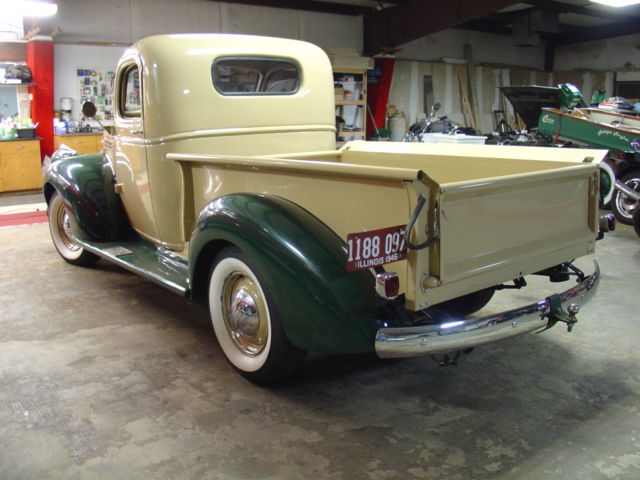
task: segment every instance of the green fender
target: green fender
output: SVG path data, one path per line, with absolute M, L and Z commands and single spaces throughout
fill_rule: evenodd
M 115 192 L 113 172 L 105 156 L 101 154 L 88 155 L 69 157 L 53 162 L 47 172 L 43 189 L 45 197 L 48 203 L 55 190 L 63 197 L 66 206 L 73 214 L 80 231 L 75 233 L 81 238 L 97 241 L 114 241 L 126 237 L 130 232 L 129 224 L 120 199 Z
M 270 291 L 289 340 L 298 347 L 316 351 L 336 353 L 353 353 L 373 351 L 376 331 L 383 326 L 377 314 L 374 278 L 368 270 L 353 272 L 346 272 L 347 255 L 345 244 L 329 227 L 300 206 L 279 197 L 250 194 L 233 194 L 213 200 L 201 212 L 195 226 L 189 248 L 190 266 L 190 283 L 195 287 L 196 282 L 208 281 L 208 277 L 196 272 L 208 272 L 212 258 L 211 253 L 203 255 L 212 245 L 233 244 L 254 261 Z M 207 265 L 203 265 L 202 258 L 207 258 Z

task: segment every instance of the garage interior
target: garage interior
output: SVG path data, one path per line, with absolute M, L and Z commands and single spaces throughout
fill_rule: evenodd
M 31 17 L 9 9 L 0 16 L 0 64 L 29 65 L 33 75 L 31 83 L 0 85 L 4 119 L 30 106 L 34 140 L 39 152 L 28 154 L 38 161 L 13 179 L 8 159 L 0 158 L 0 216 L 0 479 L 188 478 L 197 479 L 299 478 L 538 479 L 640 479 L 640 355 L 638 349 L 640 239 L 632 226 L 621 223 L 596 244 L 596 253 L 576 261 L 586 271 L 596 259 L 603 275 L 596 297 L 583 309 L 571 334 L 563 324 L 546 332 L 482 346 L 445 368 L 427 357 L 383 360 L 372 354 L 332 355 L 311 352 L 295 376 L 268 386 L 257 386 L 236 373 L 215 339 L 207 305 L 170 295 L 159 285 L 102 260 L 89 269 L 64 263 L 53 246 L 46 218 L 40 163 L 64 142 L 83 154 L 102 149 L 98 123 L 81 119 L 84 71 L 108 78 L 127 46 L 147 36 L 171 33 L 233 33 L 281 37 L 308 41 L 325 49 L 334 66 L 336 114 L 344 120 L 337 141 L 402 139 L 411 125 L 426 119 L 437 102 L 440 114 L 485 136 L 496 130 L 496 111 L 513 128 L 526 127 L 499 89 L 503 86 L 576 84 L 588 104 L 595 92 L 640 103 L 640 5 L 613 8 L 584 0 L 449 2 L 343 0 L 183 1 L 115 0 L 110 2 L 59 0 L 53 17 Z M 530 289 L 498 291 L 481 316 L 537 301 L 558 289 L 544 278 L 527 278 Z M 102 121 L 109 128 L 108 100 L 104 100 Z M 360 73 L 361 91 L 348 91 Z M 90 124 L 94 132 L 81 132 L 82 125 Z

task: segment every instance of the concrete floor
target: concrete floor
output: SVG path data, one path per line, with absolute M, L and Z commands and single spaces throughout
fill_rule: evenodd
M 626 226 L 599 243 L 597 257 L 604 273 L 597 299 L 581 312 L 579 323 L 570 335 L 561 325 L 548 332 L 478 349 L 455 367 L 440 368 L 427 358 L 380 362 L 372 355 L 331 357 L 312 355 L 297 378 L 272 388 L 259 388 L 242 379 L 228 366 L 212 334 L 206 308 L 188 303 L 153 284 L 105 263 L 89 270 L 71 266 L 60 260 L 51 243 L 46 224 L 0 229 L 0 479 L 256 479 L 260 478 L 403 479 L 639 479 L 640 475 L 640 239 Z M 488 312 L 506 307 L 509 299 L 524 303 L 538 298 L 535 288 L 511 293 L 500 292 Z M 549 290 L 548 283 L 532 282 Z

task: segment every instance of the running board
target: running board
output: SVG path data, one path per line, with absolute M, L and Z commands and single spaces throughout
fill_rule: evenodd
M 97 242 L 75 239 L 84 249 L 106 260 L 152 281 L 157 284 L 185 297 L 190 297 L 188 262 L 173 252 L 158 246 L 140 237 L 134 240 L 115 242 Z

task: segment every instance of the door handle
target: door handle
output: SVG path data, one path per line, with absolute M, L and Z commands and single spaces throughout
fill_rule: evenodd
M 131 133 L 135 135 L 140 135 L 144 133 L 145 132 L 141 129 L 135 129 L 137 130 L 132 130 Z

